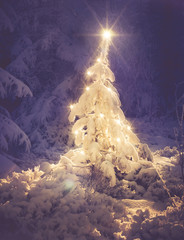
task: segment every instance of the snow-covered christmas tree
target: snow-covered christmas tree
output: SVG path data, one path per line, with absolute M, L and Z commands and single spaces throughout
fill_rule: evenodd
M 115 81 L 115 76 L 109 67 L 108 54 L 112 35 L 111 31 L 105 30 L 103 33 L 103 37 L 100 48 L 100 54 L 93 66 L 86 70 L 86 86 L 84 91 L 77 103 L 70 106 L 71 110 L 69 117 L 69 121 L 74 123 L 72 131 L 75 135 L 75 144 L 79 147 L 81 147 L 81 152 L 88 160 L 102 171 L 104 175 L 111 178 L 111 186 L 115 186 L 116 180 L 114 166 L 116 166 L 122 171 L 127 171 L 131 165 L 131 161 L 139 161 L 138 153 L 136 148 L 139 144 L 139 139 L 133 132 L 130 124 L 126 119 L 122 110 L 118 92 L 112 83 Z

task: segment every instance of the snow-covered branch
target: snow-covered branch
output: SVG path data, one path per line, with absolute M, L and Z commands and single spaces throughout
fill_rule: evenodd
M 19 80 L 6 71 L 4 69 L 0 68 L 0 97 L 4 99 L 6 98 L 19 97 L 32 96 L 32 93 L 28 86 L 27 86 Z
M 29 152 L 31 147 L 31 144 L 28 137 L 19 127 L 19 126 L 6 116 L 0 113 L 0 149 L 5 151 L 9 151 L 8 150 L 11 145 L 22 146 L 25 148 L 26 152 Z

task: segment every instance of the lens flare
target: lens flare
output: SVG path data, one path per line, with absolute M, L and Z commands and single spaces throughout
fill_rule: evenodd
M 109 30 L 104 30 L 103 33 L 103 38 L 107 40 L 110 40 L 112 36 L 112 32 Z

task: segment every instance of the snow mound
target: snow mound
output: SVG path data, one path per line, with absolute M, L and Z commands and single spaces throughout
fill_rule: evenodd
M 179 153 L 176 147 L 170 148 L 172 147 L 167 146 L 163 149 L 159 150 L 155 152 L 155 154 L 159 154 L 160 156 L 170 158 L 174 156 L 179 154 Z
M 119 199 L 141 199 L 143 198 L 149 200 L 156 201 L 167 202 L 169 197 L 164 185 L 164 184 L 156 170 L 151 163 L 143 160 L 138 162 L 133 162 L 129 161 L 130 167 L 130 172 L 121 172 L 118 168 L 114 167 L 116 184 L 112 185 L 113 181 L 112 180 L 114 175 L 112 171 L 107 172 L 107 168 L 101 172 L 98 168 L 94 168 L 91 179 L 93 187 L 96 191 L 101 192 Z
M 133 217 L 133 219 L 130 230 L 126 235 L 127 235 L 127 240 L 132 239 L 151 239 L 149 240 L 156 239 L 165 239 L 172 240 L 183 239 L 184 233 L 184 207 L 183 209 L 184 203 L 183 199 L 175 198 L 175 202 L 176 206 L 169 206 L 165 211 L 164 210 L 160 216 L 156 216 L 152 218 L 149 217 L 149 211 L 147 211 L 137 210 L 136 214 Z
M 116 168 L 108 161 L 108 157 L 101 165 L 101 169 L 95 168 L 86 158 L 84 152 L 80 149 L 71 150 L 61 157 L 57 164 L 50 164 L 47 162 L 43 162 L 32 170 L 23 171 L 20 173 L 14 173 L 5 179 L 0 179 L 0 231 L 2 240 L 11 240 L 26 239 L 35 240 L 52 239 L 57 240 L 62 239 L 89 240 L 87 239 L 102 240 L 110 239 L 118 240 L 122 239 L 126 240 L 139 239 L 182 239 L 184 229 L 183 226 L 184 219 L 183 204 L 183 199 L 175 198 L 170 199 L 175 206 L 170 206 L 161 213 L 158 209 L 161 203 L 165 207 L 164 201 L 168 202 L 168 197 L 163 187 L 163 183 L 160 179 L 157 172 L 150 161 L 143 160 L 138 162 L 132 162 L 131 167 L 129 172 L 124 174 Z M 110 183 L 115 178 L 117 183 L 112 187 Z M 154 216 L 156 212 L 160 216 Z M 109 167 L 113 170 L 109 172 Z
M 35 167 L 33 171 L 30 169 L 21 173 L 13 173 L 12 177 L 8 177 L 0 180 L 0 231 L 2 240 L 9 239 L 67 239 L 106 239 L 107 235 L 109 239 L 114 239 L 113 233 L 119 231 L 119 224 L 116 220 L 122 216 L 125 216 L 125 207 L 121 202 L 109 196 L 95 192 L 91 189 L 87 189 L 82 183 L 79 176 L 85 176 L 86 167 L 82 172 L 78 171 L 78 166 L 69 167 L 72 162 L 66 157 L 61 157 L 61 161 L 57 165 L 44 163 L 39 167 Z

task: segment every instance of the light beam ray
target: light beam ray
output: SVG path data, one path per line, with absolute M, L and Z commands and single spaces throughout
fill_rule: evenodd
M 130 70 L 130 67 L 127 65 L 126 61 L 122 55 L 121 56 L 117 48 L 116 47 L 113 42 L 111 44 L 115 50 L 117 55 L 118 55 L 118 56 L 122 61 L 124 65 L 125 67 L 126 65 L 127 70 Z
M 102 30 L 103 28 L 103 27 L 98 18 L 95 12 L 89 4 L 85 1 L 84 2 L 91 13 L 99 25 Z
M 113 29 L 118 22 L 120 18 L 124 12 L 126 10 L 129 3 L 128 0 L 127 2 L 123 8 L 121 10 L 119 14 L 114 22 L 111 27 Z
M 108 11 L 109 5 L 108 7 L 108 2 L 106 0 L 106 29 L 110 28 L 109 27 L 108 20 Z

